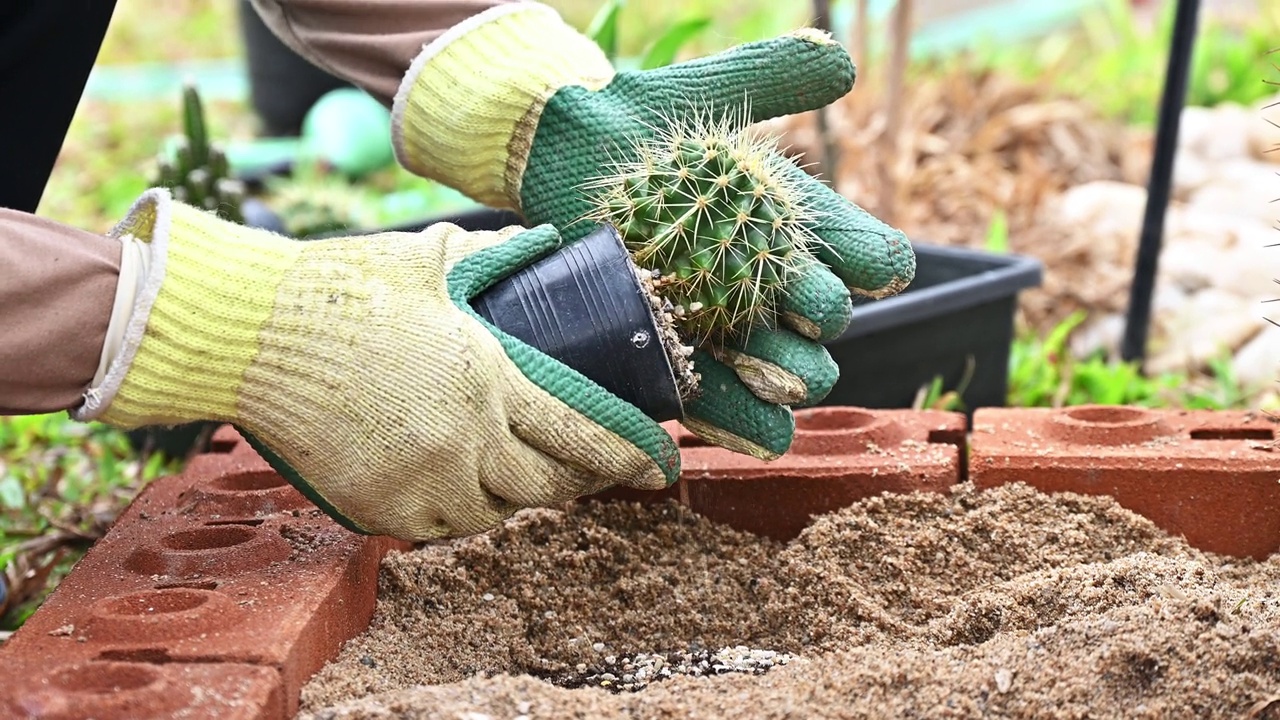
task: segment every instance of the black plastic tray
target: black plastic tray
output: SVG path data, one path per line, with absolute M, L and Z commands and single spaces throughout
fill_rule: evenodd
M 961 397 L 968 411 L 985 406 L 1006 405 L 1008 374 L 1018 292 L 1041 284 L 1044 268 L 1038 259 L 952 247 L 913 243 L 917 256 L 916 280 L 900 294 L 880 300 L 857 299 L 849 329 L 826 346 L 840 367 L 840 379 L 822 404 L 885 408 L 910 408 L 920 388 L 941 375 L 944 391 L 958 390 L 972 357 L 972 371 Z

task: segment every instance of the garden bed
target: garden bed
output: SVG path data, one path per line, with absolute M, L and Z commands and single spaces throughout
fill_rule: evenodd
M 529 511 L 496 533 L 389 555 L 382 563 L 377 610 L 370 626 L 303 689 L 300 717 L 320 719 L 391 717 L 826 717 L 983 716 L 1004 717 L 1240 717 L 1280 693 L 1280 624 L 1276 592 L 1280 563 L 1232 559 L 1199 552 L 1107 498 L 1042 494 L 1018 484 L 978 493 L 966 482 L 951 492 L 877 496 L 821 518 L 787 545 L 712 524 L 676 504 L 590 503 L 563 511 Z

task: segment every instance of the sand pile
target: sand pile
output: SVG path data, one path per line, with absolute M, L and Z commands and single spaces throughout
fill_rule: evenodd
M 382 567 L 380 604 L 371 627 L 304 688 L 302 718 L 807 717 L 1238 717 L 1280 695 L 1280 560 L 1259 563 L 1205 555 L 1104 498 L 1044 495 L 1019 485 L 981 494 L 963 486 L 951 495 L 885 495 L 823 518 L 786 546 L 714 525 L 676 506 L 584 505 L 567 511 L 530 511 L 490 534 L 389 556 Z

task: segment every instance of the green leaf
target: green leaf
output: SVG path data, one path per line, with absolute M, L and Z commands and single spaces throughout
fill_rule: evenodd
M 684 45 L 711 25 L 711 18 L 700 17 L 683 21 L 672 26 L 648 47 L 641 64 L 641 69 L 652 69 L 668 65 L 673 62 Z
M 585 33 L 590 38 L 598 44 L 610 62 L 614 62 L 617 56 L 618 36 L 618 14 L 625 4 L 625 0 L 607 0 L 593 19 Z
M 1008 252 L 1008 228 L 1007 217 L 1003 210 L 996 209 L 988 229 L 986 239 L 986 248 L 989 252 L 1002 254 Z

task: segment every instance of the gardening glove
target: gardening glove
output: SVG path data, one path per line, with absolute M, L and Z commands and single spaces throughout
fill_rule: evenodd
M 552 226 L 471 233 L 445 223 L 418 233 L 386 233 L 363 237 L 299 241 L 229 222 L 173 200 L 165 189 L 146 192 L 112 234 L 124 243 L 120 288 L 100 372 L 72 417 L 128 428 L 205 420 L 235 424 L 273 466 L 319 507 L 353 531 L 414 540 L 481 533 L 523 508 L 554 504 L 616 484 L 658 490 L 678 477 L 680 455 L 663 427 L 568 367 L 490 325 L 467 302 L 501 278 L 558 248 L 562 239 Z
M 408 70 L 393 105 L 393 141 L 399 162 L 412 172 L 450 186 L 489 206 L 517 210 L 531 223 L 551 223 L 571 241 L 590 230 L 591 222 L 577 222 L 591 211 L 582 186 L 612 162 L 634 160 L 625 153 L 636 139 L 651 137 L 674 119 L 708 111 L 739 121 L 734 127 L 826 106 L 851 90 L 855 73 L 849 54 L 825 34 L 808 28 L 776 39 L 738 46 L 720 54 L 659 69 L 616 73 L 598 45 L 566 24 L 549 6 L 531 2 L 504 4 L 472 17 L 425 47 Z M 821 343 L 842 335 L 852 317 L 851 293 L 876 298 L 897 293 L 913 279 L 916 261 L 908 239 L 788 162 L 790 178 L 801 187 L 802 201 L 816 212 L 809 228 L 820 241 L 807 271 L 792 281 L 780 304 L 782 324 L 775 329 L 752 329 L 748 342 L 714 353 L 702 348 L 693 355 L 704 393 L 686 406 L 685 426 L 708 442 L 768 460 L 789 449 L 795 426 L 790 407 L 817 404 L 835 384 L 839 370 Z

